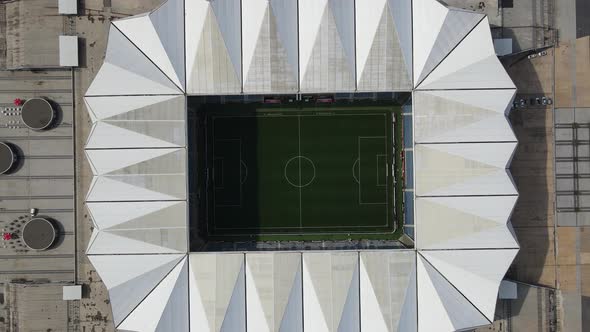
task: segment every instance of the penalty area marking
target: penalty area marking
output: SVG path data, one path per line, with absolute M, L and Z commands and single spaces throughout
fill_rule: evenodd
M 385 136 L 357 136 L 358 158 L 358 181 L 357 179 L 358 185 L 358 195 L 359 205 L 384 205 L 387 210 L 387 186 L 385 186 L 386 191 L 385 196 L 385 202 L 362 202 L 362 193 L 361 189 L 362 185 L 361 180 L 361 170 L 360 166 L 361 152 L 362 151 L 361 146 L 361 141 L 364 139 L 382 139 L 386 141 L 387 137 Z M 379 186 L 378 182 L 376 187 L 380 187 Z M 384 146 L 387 147 L 387 145 Z M 376 155 L 379 156 L 379 154 Z M 353 169 L 354 171 L 354 166 Z

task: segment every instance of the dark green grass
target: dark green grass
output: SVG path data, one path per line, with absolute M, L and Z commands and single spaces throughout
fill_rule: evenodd
M 364 106 L 292 109 L 233 109 L 226 107 L 206 112 L 207 163 L 210 171 L 207 195 L 208 199 L 208 233 L 210 237 L 227 238 L 254 238 L 258 240 L 385 239 L 397 239 L 401 233 L 397 216 L 401 216 L 401 200 L 401 181 L 394 185 L 394 176 L 401 176 L 399 152 L 401 148 L 400 123 L 392 120 L 400 114 L 397 106 Z

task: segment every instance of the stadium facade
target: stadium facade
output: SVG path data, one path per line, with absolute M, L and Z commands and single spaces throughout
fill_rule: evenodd
M 448 8 L 434 0 L 169 0 L 153 12 L 113 22 L 110 28 L 106 58 L 84 98 L 93 123 L 85 150 L 94 175 L 86 200 L 94 228 L 87 254 L 108 289 L 116 327 L 122 331 L 456 331 L 489 324 L 493 321 L 498 287 L 519 248 L 509 221 L 518 194 L 507 169 L 517 143 L 507 119 L 516 89 L 495 54 L 487 17 L 476 13 Z M 350 93 L 361 92 L 411 91 L 413 144 L 406 154 L 406 161 L 414 171 L 408 186 L 413 192 L 406 204 L 413 208 L 413 221 L 407 226 L 415 241 L 415 248 L 398 250 L 309 251 L 189 252 L 186 98 L 191 95 Z

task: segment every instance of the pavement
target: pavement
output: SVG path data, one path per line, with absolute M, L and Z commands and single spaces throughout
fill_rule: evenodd
M 561 39 L 557 52 L 555 69 L 558 89 L 556 89 L 555 110 L 556 183 L 557 187 L 556 202 L 557 214 L 558 284 L 562 302 L 561 321 L 564 331 L 586 331 L 590 329 L 590 249 L 588 244 L 590 239 L 590 96 L 586 92 L 590 87 L 590 36 L 569 40 Z M 569 30 L 569 37 L 573 37 L 573 31 Z
M 518 52 L 531 49 L 536 49 L 552 45 L 555 39 L 555 35 L 553 29 L 553 22 L 555 1 L 560 0 L 513 0 L 513 7 L 507 7 L 501 8 L 501 17 L 502 19 L 500 35 L 504 38 L 513 38 L 513 51 Z
M 512 216 L 512 223 L 521 248 L 508 274 L 510 278 L 523 282 L 550 287 L 556 287 L 555 247 L 554 242 L 555 210 L 555 188 L 553 160 L 554 156 L 553 137 L 553 121 L 552 106 L 530 105 L 530 98 L 553 98 L 553 52 L 550 48 L 547 55 L 531 59 L 525 58 L 511 65 L 508 70 L 518 89 L 516 100 L 527 99 L 527 106 L 513 109 L 510 115 L 510 121 L 519 143 L 511 164 L 510 170 L 519 192 L 519 197 Z
M 586 93 L 590 87 L 590 19 L 590 2 L 583 0 L 556 0 L 555 22 L 559 33 L 559 43 L 556 50 L 555 65 L 556 86 L 555 103 L 557 214 L 557 243 L 558 285 L 560 297 L 560 325 L 563 331 L 590 331 L 590 249 L 588 244 L 590 240 L 590 197 L 587 190 L 589 185 L 586 173 L 590 174 L 588 167 L 590 140 L 590 94 Z
M 536 286 L 520 283 L 516 283 L 517 287 L 517 299 L 513 300 L 498 300 L 496 308 L 496 319 L 492 325 L 474 330 L 476 332 L 527 332 L 556 331 L 555 314 L 556 290 L 549 288 Z
M 445 0 L 444 2 L 450 7 L 462 9 L 484 14 L 487 15 L 491 26 L 502 26 L 502 11 L 499 7 L 499 0 L 484 0 L 486 1 L 478 0 Z
M 11 144 L 17 152 L 19 161 L 13 172 L 0 178 L 0 230 L 16 234 L 17 239 L 0 243 L 0 284 L 5 286 L 13 280 L 27 281 L 66 282 L 73 283 L 75 279 L 75 249 L 76 243 L 74 213 L 75 200 L 74 195 L 75 176 L 73 140 L 74 134 L 73 124 L 74 114 L 71 70 L 34 72 L 22 71 L 14 72 L 0 71 L 0 110 L 5 112 L 0 114 L 0 140 Z M 28 129 L 22 122 L 12 102 L 17 97 L 23 99 L 35 97 L 44 97 L 52 101 L 56 106 L 57 121 L 49 130 L 39 132 Z M 33 207 L 39 215 L 53 219 L 58 229 L 57 241 L 48 251 L 32 251 L 20 240 L 23 224 L 31 218 L 30 211 Z M 0 318 L 6 318 L 9 304 L 0 307 Z

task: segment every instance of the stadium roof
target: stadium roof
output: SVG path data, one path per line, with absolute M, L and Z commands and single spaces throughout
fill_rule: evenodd
M 111 25 L 105 61 L 84 98 L 93 124 L 85 149 L 94 175 L 86 200 L 95 227 L 87 253 L 109 291 L 115 325 L 122 331 L 398 331 L 459 331 L 493 322 L 498 286 L 519 248 L 509 221 L 518 194 L 507 169 L 517 143 L 507 118 L 516 89 L 495 55 L 487 18 L 481 14 L 448 8 L 434 0 L 251 0 L 243 7 L 240 0 L 169 0 L 153 12 L 117 21 Z M 412 91 L 415 239 L 415 250 L 188 253 L 186 95 L 354 92 L 359 91 Z

